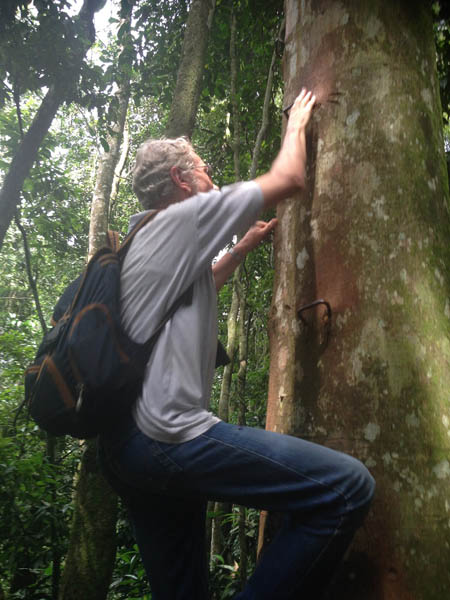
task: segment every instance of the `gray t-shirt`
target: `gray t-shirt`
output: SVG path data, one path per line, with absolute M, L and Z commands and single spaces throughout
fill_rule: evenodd
M 135 402 L 134 415 L 138 427 L 147 435 L 161 442 L 178 443 L 190 440 L 206 431 L 220 420 L 208 411 L 214 371 L 217 340 L 217 318 L 216 293 L 211 267 L 212 260 L 236 233 L 246 231 L 255 221 L 262 208 L 263 200 L 260 187 L 254 181 L 225 187 L 221 190 L 198 194 L 184 201 L 170 206 L 161 212 L 135 236 L 124 263 L 121 275 L 122 320 L 127 332 L 135 341 L 142 343 L 148 339 L 172 304 L 193 282 L 193 302 L 189 305 L 181 306 L 164 327 L 148 363 L 141 397 Z

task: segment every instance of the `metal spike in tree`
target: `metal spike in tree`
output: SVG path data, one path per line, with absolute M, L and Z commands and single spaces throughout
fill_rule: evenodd
M 181 136 L 191 137 L 194 129 L 200 94 L 209 35 L 211 28 L 215 6 L 215 0 L 193 0 L 190 6 L 183 43 L 182 56 L 178 72 L 176 85 L 165 135 L 169 138 Z
M 309 136 L 309 183 L 306 191 L 280 208 L 276 247 L 276 276 L 271 322 L 271 364 L 267 428 L 303 437 L 347 452 L 363 460 L 374 474 L 378 488 L 371 515 L 357 535 L 345 567 L 332 592 L 333 600 L 439 600 L 450 597 L 450 527 L 448 498 L 450 494 L 450 343 L 449 200 L 432 24 L 427 3 L 406 1 L 391 2 L 315 2 L 286 0 L 285 104 L 289 104 L 303 85 L 316 93 L 319 103 Z M 329 300 L 333 313 L 331 336 L 327 345 L 320 313 L 303 313 L 307 326 L 297 316 L 298 307 L 318 298 Z
M 4 180 L 0 193 L 0 250 L 9 225 L 13 218 L 20 199 L 20 194 L 24 182 L 37 156 L 39 148 L 44 138 L 47 133 L 59 107 L 70 96 L 73 85 L 86 53 L 93 43 L 95 38 L 95 31 L 93 23 L 94 14 L 104 5 L 105 0 L 85 0 L 76 20 L 76 39 L 78 44 L 73 53 L 73 67 L 71 73 L 67 77 L 56 82 L 50 86 L 30 127 L 26 133 L 15 154 Z

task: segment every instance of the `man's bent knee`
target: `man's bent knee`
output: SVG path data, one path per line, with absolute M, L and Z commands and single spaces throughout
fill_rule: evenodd
M 349 475 L 347 498 L 350 512 L 354 511 L 361 515 L 361 520 L 364 518 L 368 511 L 374 496 L 376 484 L 373 477 L 363 463 L 358 460 L 353 458 L 349 467 Z

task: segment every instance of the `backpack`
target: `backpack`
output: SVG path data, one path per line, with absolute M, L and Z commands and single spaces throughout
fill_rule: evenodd
M 146 366 L 152 350 L 164 326 L 182 304 L 189 304 L 192 300 L 192 285 L 172 305 L 151 337 L 143 344 L 136 343 L 127 336 L 120 323 L 120 271 L 127 252 L 136 233 L 150 221 L 158 211 L 151 211 L 139 222 L 117 250 L 104 246 L 91 258 L 82 274 L 68 286 L 55 307 L 52 321 L 55 325 L 43 338 L 33 363 L 25 372 L 25 402 L 31 415 L 40 427 L 50 434 L 58 436 L 67 434 L 82 439 L 94 437 L 106 429 L 128 412 L 141 391 Z

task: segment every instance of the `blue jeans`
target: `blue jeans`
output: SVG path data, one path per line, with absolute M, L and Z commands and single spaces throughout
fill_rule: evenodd
M 356 529 L 361 525 L 369 507 L 374 491 L 374 480 L 362 464 L 348 455 L 290 436 L 253 428 L 237 426 L 221 422 L 191 441 L 180 444 L 168 444 L 155 441 L 141 432 L 134 423 L 128 422 L 102 438 L 100 444 L 100 460 L 107 479 L 123 498 L 128 508 L 139 548 L 152 590 L 152 600 L 208 600 L 208 590 L 205 539 L 205 516 L 207 500 L 228 501 L 245 506 L 284 513 L 284 523 L 262 556 L 244 591 L 235 596 L 235 600 L 278 600 L 318 598 L 326 588 Z

